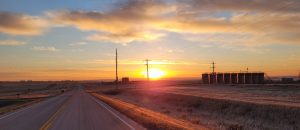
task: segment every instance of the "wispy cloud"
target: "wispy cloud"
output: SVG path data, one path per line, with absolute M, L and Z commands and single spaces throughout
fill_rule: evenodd
M 165 35 L 161 33 L 143 32 L 129 32 L 131 33 L 117 34 L 107 34 L 103 35 L 99 34 L 92 35 L 87 37 L 87 40 L 96 41 L 107 41 L 120 44 L 127 45 L 129 43 L 136 41 L 151 41 L 159 38 L 164 36 Z
M 18 13 L 4 12 L 0 12 L 0 32 L 3 33 L 14 35 L 38 35 L 43 33 L 48 25 L 47 21 L 37 16 L 31 16 L 23 14 Z
M 278 12 L 285 12 L 283 13 L 290 12 L 300 12 L 300 7 L 299 9 L 300 4 L 298 0 L 288 0 L 284 1 L 280 0 L 242 0 L 238 1 L 234 0 L 190 0 L 189 4 L 184 7 L 187 8 L 193 8 L 193 10 L 204 11 L 235 11 L 233 12 L 242 11 L 250 11 L 263 12 L 267 11 Z
M 49 47 L 39 46 L 35 46 L 31 48 L 32 50 L 39 51 L 44 51 L 53 52 L 60 51 L 58 49 L 54 47 Z
M 153 28 L 149 24 L 153 23 L 157 15 L 162 15 L 174 10 L 174 6 L 165 6 L 162 2 L 154 1 L 140 1 L 134 0 L 132 1 L 128 1 L 128 3 L 124 3 L 112 10 L 107 12 L 87 11 L 81 11 L 77 10 L 69 11 L 62 11 L 48 12 L 48 16 L 54 21 L 58 24 L 70 25 L 84 31 L 90 31 L 88 30 L 98 31 L 99 33 L 93 35 L 88 37 L 87 39 L 97 41 L 112 41 L 110 42 L 125 44 L 136 41 L 148 41 L 155 40 L 165 35 Z M 159 3 L 163 4 L 161 7 Z
M 85 42 L 78 42 L 69 44 L 71 46 L 78 46 L 87 45 L 89 43 Z
M 0 40 L 0 46 L 16 46 L 25 45 L 26 43 L 27 42 L 15 40 Z

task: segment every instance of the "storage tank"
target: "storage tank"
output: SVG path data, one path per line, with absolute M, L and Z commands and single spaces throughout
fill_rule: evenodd
M 218 84 L 224 83 L 224 80 L 223 73 L 217 73 L 217 83 L 220 83 Z
M 252 73 L 252 83 L 254 84 L 258 84 L 259 82 L 259 78 L 258 73 Z
M 209 74 L 205 73 L 203 74 L 202 75 L 202 82 L 205 84 L 209 84 Z
M 224 73 L 224 82 L 225 84 L 229 84 L 230 82 L 230 73 Z
M 263 84 L 264 82 L 264 73 L 258 73 L 258 80 L 259 84 Z
M 245 73 L 238 73 L 238 83 L 240 84 L 244 84 L 245 82 Z
M 128 84 L 129 82 L 129 77 L 123 77 L 121 81 L 122 81 L 122 84 Z
M 237 73 L 231 73 L 231 83 L 233 84 L 237 84 Z
M 212 84 L 216 83 L 216 74 L 215 73 L 211 73 L 209 77 L 210 84 Z
M 252 82 L 252 78 L 251 73 L 245 73 L 245 84 L 251 84 Z

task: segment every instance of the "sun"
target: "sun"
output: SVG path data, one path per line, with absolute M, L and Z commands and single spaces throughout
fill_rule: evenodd
M 157 68 L 150 68 L 149 71 L 149 78 L 153 79 L 157 79 L 162 77 L 167 73 L 162 70 Z M 143 73 L 145 76 L 146 78 L 147 76 L 147 72 L 143 72 Z

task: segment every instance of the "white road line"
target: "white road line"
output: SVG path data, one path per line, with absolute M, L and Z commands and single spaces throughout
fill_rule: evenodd
M 98 101 L 100 100 L 98 100 L 93 97 L 91 97 L 93 100 L 103 107 L 111 113 L 125 124 L 133 130 L 137 130 L 136 129 L 124 120 L 115 113 L 108 108 L 101 102 Z

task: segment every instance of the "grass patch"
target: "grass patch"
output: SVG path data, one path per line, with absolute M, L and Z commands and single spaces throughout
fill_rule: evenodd
M 1 103 L 0 111 L 0 115 L 14 111 L 18 109 L 20 109 L 33 104 L 42 100 L 42 98 L 38 98 L 36 99 L 7 99 L 3 100 L 5 99 L 0 99 L 0 105 Z
M 33 100 L 30 99 L 0 99 L 0 108 L 7 106 L 12 105 L 19 103 L 23 103 L 28 102 Z
M 300 107 L 269 104 L 254 103 L 239 101 L 231 100 L 210 98 L 204 97 L 199 97 L 179 94 L 158 92 L 138 91 L 129 91 L 125 94 L 132 95 L 136 99 L 142 99 L 140 104 L 146 103 L 160 105 L 160 111 L 164 112 L 169 109 L 171 113 L 167 114 L 185 120 L 189 120 L 191 116 L 201 114 L 210 117 L 216 121 L 212 123 L 223 122 L 222 128 L 227 129 L 237 130 L 242 129 L 270 129 L 274 130 L 289 129 L 300 129 Z M 214 127 L 209 121 L 208 119 L 208 123 L 204 121 L 200 121 L 205 125 Z M 197 124 L 197 120 L 196 122 L 190 121 L 194 124 Z M 146 100 L 147 102 L 141 102 Z M 217 129 L 219 127 L 215 127 Z
M 103 91 L 103 94 L 110 95 L 117 95 L 122 93 L 124 91 L 120 89 L 113 89 L 109 90 Z

